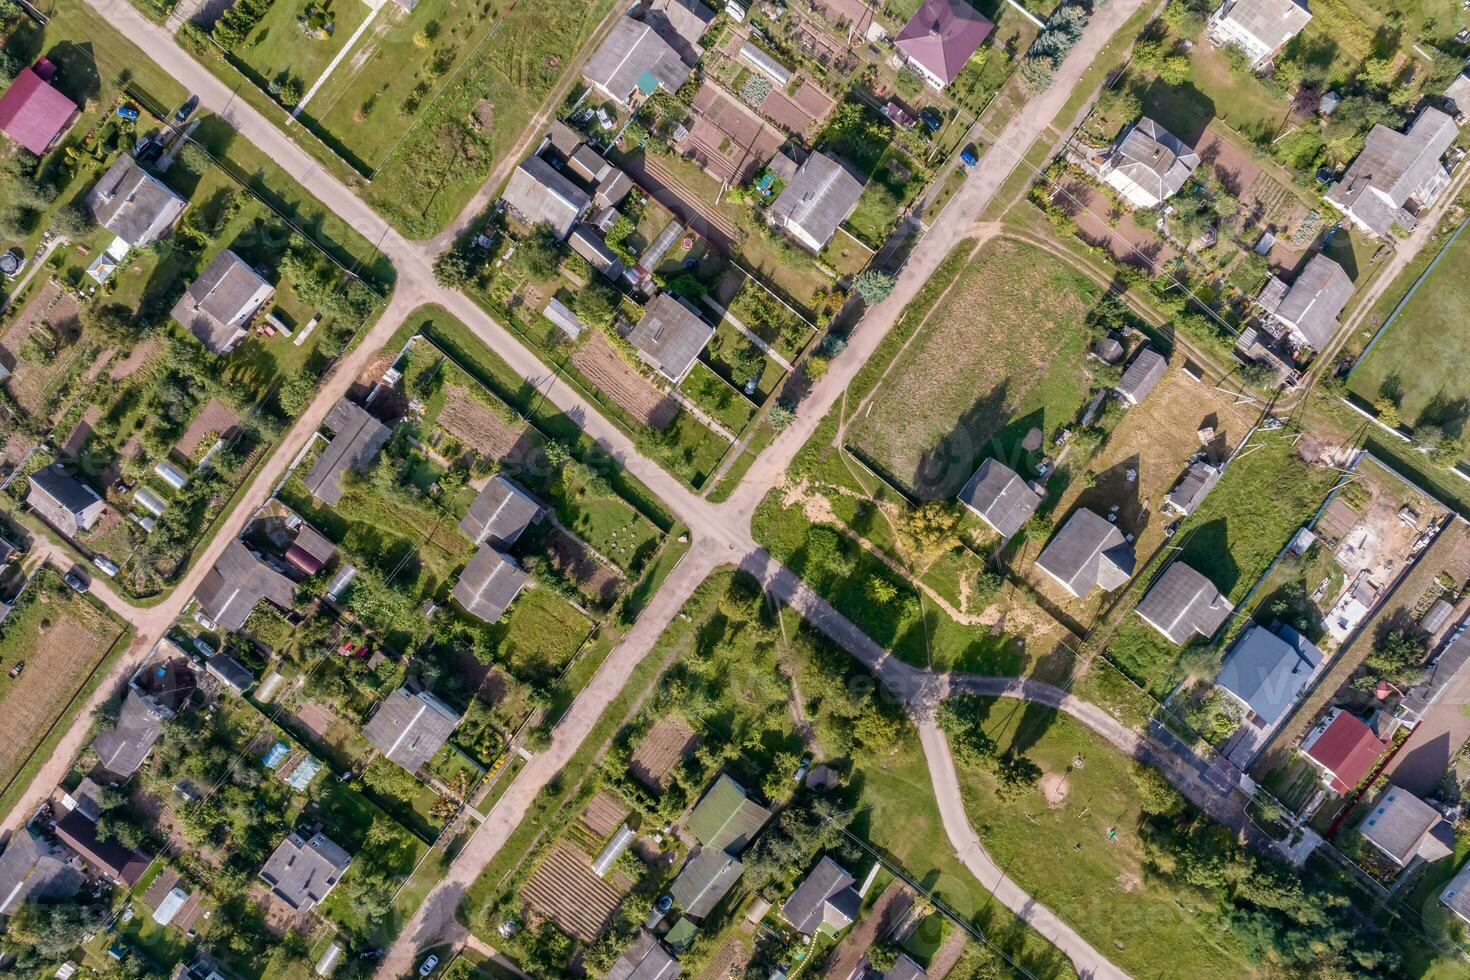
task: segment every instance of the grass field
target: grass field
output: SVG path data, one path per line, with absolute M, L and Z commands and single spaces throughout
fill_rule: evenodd
M 232 50 L 232 54 L 258 79 L 267 83 L 292 79 L 305 94 L 371 11 L 366 3 L 342 0 L 326 3 L 335 26 L 329 38 L 310 35 L 296 22 L 307 5 L 296 2 L 277 2 L 272 5 L 244 41 Z
M 1103 289 L 1047 252 L 1014 240 L 996 239 L 984 247 L 871 397 L 870 408 L 849 438 L 899 486 L 924 498 L 950 497 L 960 489 L 981 454 L 1010 458 L 1032 426 L 1049 433 L 1076 415 L 1089 388 L 1084 372 L 1085 320 Z
M 1369 405 L 1385 396 L 1396 398 L 1404 423 L 1410 427 L 1425 423 L 1444 426 L 1452 436 L 1462 435 L 1470 412 L 1470 294 L 1463 286 L 1470 273 L 1470 235 L 1463 235 L 1445 250 L 1436 266 L 1379 337 L 1376 344 L 1349 377 L 1350 391 Z
M 1120 967 L 1136 976 L 1155 976 L 1160 963 L 1168 963 L 1168 974 L 1206 980 L 1260 976 L 1216 918 L 1213 897 L 1180 890 L 1146 870 L 1146 855 L 1136 832 L 1141 817 L 1141 798 L 1130 775 L 1131 761 L 1068 717 L 1035 705 L 992 701 L 985 727 L 1000 752 L 1023 752 L 1059 783 L 1048 798 L 1034 788 L 1008 804 L 996 800 L 994 779 L 976 769 L 961 769 L 960 777 L 970 819 L 983 845 L 1006 871 L 1038 901 L 1059 915 Z
M 721 378 L 706 364 L 696 361 L 690 373 L 680 385 L 680 389 L 713 418 L 733 434 L 738 436 L 756 413 L 757 407 L 746 397 Z

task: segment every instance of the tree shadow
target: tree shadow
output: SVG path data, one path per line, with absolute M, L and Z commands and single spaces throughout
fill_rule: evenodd
M 1446 435 L 1452 438 L 1458 438 L 1464 431 L 1467 418 L 1470 414 L 1470 399 L 1464 396 L 1447 394 L 1442 388 L 1430 400 L 1420 412 L 1416 423 L 1436 425 L 1443 429 Z
M 1009 404 L 1008 381 L 1003 381 L 971 405 L 937 444 L 923 453 L 907 484 L 914 488 L 915 495 L 925 500 L 949 498 L 958 493 L 973 472 L 972 464 L 981 454 L 981 449 L 997 432 L 997 422 L 1007 417 Z
M 46 53 L 46 57 L 59 69 L 51 84 L 80 107 L 99 97 L 101 92 L 101 80 L 97 70 L 97 64 L 91 42 L 79 43 L 67 40 L 57 43 Z

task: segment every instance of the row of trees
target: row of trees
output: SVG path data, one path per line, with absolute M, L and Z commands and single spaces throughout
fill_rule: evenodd
M 996 795 L 1003 801 L 1015 800 L 1037 785 L 1042 775 L 1042 769 L 1025 755 L 1009 750 L 1001 752 L 995 742 L 984 730 L 983 724 L 988 712 L 988 701 L 975 696 L 961 695 L 948 698 L 940 704 L 936 712 L 936 720 L 949 739 L 957 763 L 986 771 L 996 780 Z

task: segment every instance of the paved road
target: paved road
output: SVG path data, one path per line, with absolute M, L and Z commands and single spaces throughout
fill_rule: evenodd
M 758 548 L 747 530 L 753 511 L 894 324 L 902 311 L 956 243 L 975 232 L 974 223 L 1037 138 L 1042 135 L 1103 45 L 1144 0 L 1116 0 L 1099 11 L 1050 88 L 1008 125 L 993 148 L 911 254 L 892 296 L 866 314 L 846 350 L 800 407 L 798 419 L 758 461 L 731 501 L 719 506 L 704 501 L 639 452 L 629 438 L 465 296 L 439 287 L 431 275 L 435 244 L 409 242 L 367 207 L 352 189 L 337 181 L 276 127 L 176 47 L 169 36 L 123 0 L 88 0 L 148 54 L 267 154 L 343 220 L 377 244 L 397 269 L 398 281 L 392 303 L 365 340 L 324 381 L 322 390 L 254 480 L 245 500 L 172 595 L 160 606 L 130 615 L 141 634 L 128 663 L 109 678 L 116 683 L 178 613 L 227 542 L 236 535 L 326 413 L 410 312 L 429 301 L 446 307 L 560 409 L 567 412 L 627 470 L 650 487 L 692 532 L 696 542 L 679 574 L 671 577 L 621 644 L 609 656 L 553 732 L 551 745 L 523 769 L 385 957 L 379 976 L 399 976 L 412 970 L 416 950 L 464 934 L 454 916 L 464 892 L 498 851 L 538 795 L 585 738 L 698 583 L 714 568 L 729 563 L 756 568 L 778 596 L 809 616 L 856 655 L 898 664 Z M 1119 976 L 1117 969 L 1068 927 L 1010 883 L 995 879 L 1003 903 L 1045 932 L 1085 974 Z M 971 868 L 984 870 L 987 859 L 956 804 L 947 805 L 946 829 Z M 957 793 L 952 764 L 934 754 L 930 760 L 936 784 Z M 87 730 L 83 717 L 56 758 L 69 761 Z M 34 784 L 48 791 L 66 770 L 63 761 Z

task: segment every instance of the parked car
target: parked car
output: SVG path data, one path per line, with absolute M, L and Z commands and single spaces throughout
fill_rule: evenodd
M 977 151 L 974 145 L 970 144 L 963 149 L 960 155 L 961 162 L 968 168 L 974 168 L 978 163 L 978 156 Z
M 85 593 L 89 590 L 90 584 L 77 570 L 69 570 L 63 577 L 66 584 L 78 593 Z
M 194 637 L 192 644 L 196 650 L 203 656 L 207 658 L 213 656 L 216 652 L 215 648 L 207 641 L 201 637 Z
M 9 671 L 9 677 L 12 678 L 18 677 L 24 669 L 25 665 L 25 661 L 22 660 L 17 662 Z
M 116 114 L 123 119 L 132 120 L 138 120 L 140 113 L 137 107 L 128 104 L 119 106 L 116 110 Z
M 439 961 L 438 955 L 430 955 L 423 963 L 419 970 L 420 977 L 427 977 L 433 972 Z
M 185 122 L 198 106 L 200 98 L 196 95 L 191 95 L 181 106 L 175 115 L 175 123 L 180 124 Z
M 932 108 L 926 108 L 920 111 L 920 119 L 931 132 L 938 132 L 942 125 L 943 120 L 937 111 Z
M 106 556 L 98 555 L 93 557 L 93 564 L 109 578 L 115 577 L 120 568 Z

